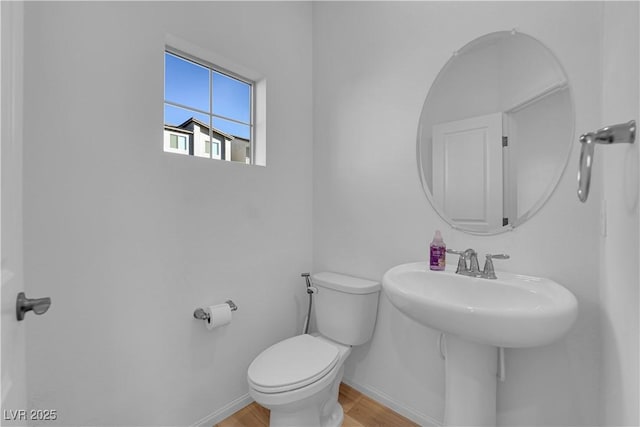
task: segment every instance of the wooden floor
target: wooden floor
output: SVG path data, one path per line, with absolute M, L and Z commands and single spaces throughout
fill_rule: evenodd
M 414 423 L 371 399 L 352 388 L 342 383 L 340 387 L 339 400 L 343 408 L 345 414 L 343 427 L 419 427 L 419 425 Z M 254 402 L 212 427 L 268 427 L 269 423 L 269 411 Z

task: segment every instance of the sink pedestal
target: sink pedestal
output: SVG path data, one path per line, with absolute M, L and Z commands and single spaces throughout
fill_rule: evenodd
M 447 266 L 444 271 L 431 271 L 428 262 L 419 262 L 399 265 L 388 270 L 383 277 L 383 288 L 391 303 L 407 316 L 426 326 L 446 334 L 446 367 L 445 426 L 496 426 L 496 400 L 499 348 L 524 348 L 546 345 L 559 339 L 566 334 L 576 320 L 577 314 L 577 300 L 571 292 L 553 280 L 499 271 L 498 278 L 492 280 L 456 274 L 454 265 Z
M 447 333 L 445 339 L 446 346 L 445 375 L 445 416 L 444 425 L 449 426 L 496 426 L 496 403 L 497 381 L 498 350 L 495 346 L 468 341 Z

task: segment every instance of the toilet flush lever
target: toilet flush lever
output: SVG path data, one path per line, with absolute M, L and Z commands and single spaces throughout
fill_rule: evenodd
M 42 298 L 36 299 L 30 299 L 26 297 L 24 292 L 20 292 L 17 297 L 16 306 L 16 316 L 18 321 L 22 321 L 26 312 L 31 311 L 38 315 L 44 314 L 49 308 L 51 304 L 51 298 L 49 297 Z

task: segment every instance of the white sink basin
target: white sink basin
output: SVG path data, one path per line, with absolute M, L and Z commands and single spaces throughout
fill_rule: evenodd
M 498 280 L 475 278 L 455 274 L 455 266 L 447 266 L 446 271 L 431 271 L 427 262 L 418 262 L 396 266 L 387 271 L 383 277 L 383 289 L 393 305 L 409 317 L 424 325 L 474 342 L 500 347 L 530 347 L 548 344 L 562 337 L 572 326 L 577 316 L 577 301 L 573 294 L 561 285 L 549 279 L 502 272 L 497 271 Z

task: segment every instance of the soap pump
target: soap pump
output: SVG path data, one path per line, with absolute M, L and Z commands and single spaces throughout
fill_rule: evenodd
M 446 243 L 444 242 L 440 231 L 436 230 L 434 237 L 430 245 L 430 269 L 432 270 L 441 271 L 445 269 Z

